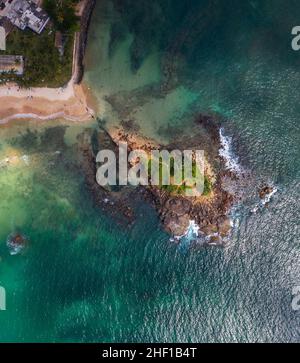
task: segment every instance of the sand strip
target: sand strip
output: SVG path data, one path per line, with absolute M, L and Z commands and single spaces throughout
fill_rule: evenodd
M 94 116 L 94 112 L 88 105 L 87 98 L 82 85 L 74 85 L 73 78 L 65 88 L 39 88 L 21 89 L 16 85 L 8 85 L 0 87 L 0 125 L 15 119 L 28 119 L 32 118 L 36 119 L 47 120 L 61 117 L 73 121 L 82 121 L 89 120 Z

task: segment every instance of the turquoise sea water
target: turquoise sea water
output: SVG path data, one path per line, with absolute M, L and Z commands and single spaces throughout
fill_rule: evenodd
M 225 132 L 233 137 L 235 151 L 240 157 L 240 163 L 253 174 L 248 197 L 238 211 L 236 218 L 237 227 L 228 248 L 191 250 L 183 255 L 169 240 L 169 236 L 161 230 L 155 213 L 146 205 L 141 205 L 135 225 L 129 229 L 123 228 L 93 205 L 75 156 L 76 137 L 83 129 L 94 125 L 75 125 L 58 120 L 50 123 L 22 122 L 0 129 L 0 161 L 10 156 L 11 166 L 0 168 L 0 285 L 7 290 L 7 312 L 0 311 L 0 341 L 89 341 L 117 342 L 300 341 L 300 314 L 291 310 L 292 288 L 300 284 L 299 215 L 299 186 L 300 54 L 291 50 L 291 28 L 299 23 L 300 5 L 295 1 L 242 1 L 200 0 L 98 1 L 93 17 L 89 39 L 85 81 L 92 89 L 97 99 L 99 116 L 105 119 L 108 126 L 116 125 L 122 120 L 133 120 L 144 134 L 165 141 L 174 141 L 179 133 L 186 132 L 198 112 L 221 115 Z M 249 213 L 257 202 L 256 187 L 262 181 L 271 182 L 279 189 L 269 206 L 256 214 Z M 22 255 L 10 256 L 6 244 L 7 235 L 18 230 L 29 238 L 29 244 Z

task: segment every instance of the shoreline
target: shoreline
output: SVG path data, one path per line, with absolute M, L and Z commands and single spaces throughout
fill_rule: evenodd
M 9 85 L 0 87 L 0 99 L 1 103 L 0 116 L 0 124 L 4 124 L 17 119 L 29 119 L 33 118 L 43 120 L 50 120 L 56 118 L 62 118 L 73 121 L 87 121 L 94 117 L 94 110 L 88 106 L 88 97 L 87 93 L 84 89 L 83 85 L 76 85 L 72 79 L 65 88 L 41 88 L 21 89 L 15 85 Z
M 84 72 L 84 66 L 83 62 L 87 43 L 88 31 L 92 14 L 96 1 L 94 0 L 86 0 L 81 3 L 80 14 L 81 12 L 80 27 L 80 31 L 75 34 L 73 64 L 72 76 L 67 85 L 59 88 L 37 87 L 25 89 L 20 88 L 17 84 L 9 83 L 0 87 L 0 100 L 1 104 L 0 113 L 0 125 L 9 123 L 11 121 L 23 119 L 25 120 L 32 119 L 36 119 L 44 121 L 60 118 L 76 122 L 88 121 L 94 118 L 95 112 L 89 105 L 89 95 L 86 89 L 82 83 Z

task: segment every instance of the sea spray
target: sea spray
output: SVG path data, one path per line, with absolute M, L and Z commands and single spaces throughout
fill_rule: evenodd
M 261 202 L 262 206 L 264 206 L 269 203 L 274 195 L 278 192 L 278 188 L 274 187 L 273 186 L 273 190 L 263 198 Z
M 272 191 L 270 193 L 266 194 L 264 198 L 262 199 L 261 199 L 260 203 L 258 203 L 255 207 L 251 209 L 251 213 L 255 214 L 256 213 L 260 210 L 262 210 L 265 206 L 271 202 L 273 196 L 278 192 L 278 188 L 274 186 L 272 186 Z
M 192 243 L 194 243 L 199 246 L 225 246 L 229 240 L 229 236 L 225 237 L 218 232 L 212 233 L 208 235 L 201 231 L 199 227 L 194 220 L 189 220 L 189 226 L 186 231 L 182 236 L 176 236 L 170 239 L 171 242 L 178 242 L 178 248 L 179 252 L 183 253 L 187 253 Z M 230 234 L 239 227 L 239 219 L 240 215 L 235 213 L 230 215 L 230 223 L 231 229 Z
M 232 137 L 228 136 L 225 136 L 223 128 L 220 128 L 219 133 L 221 146 L 219 150 L 219 155 L 224 159 L 226 168 L 231 171 L 238 173 L 242 172 L 241 171 L 241 168 L 239 164 L 239 160 L 232 150 Z
M 0 311 L 2 311 L 6 310 L 6 291 L 4 287 L 0 286 Z
M 26 246 L 28 241 L 26 236 L 24 236 L 18 233 L 11 233 L 7 238 L 7 239 L 6 243 L 9 250 L 10 255 L 17 255 L 21 253 L 24 249 Z
M 179 241 L 179 245 L 178 248 L 180 252 L 185 253 L 187 252 L 192 242 L 193 241 L 197 240 L 199 235 L 199 227 L 195 222 L 194 220 L 190 220 L 189 222 L 189 226 L 186 231 L 184 235 L 175 237 L 175 240 Z

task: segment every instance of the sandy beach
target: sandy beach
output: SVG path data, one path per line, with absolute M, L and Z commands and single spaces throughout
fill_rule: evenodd
M 7 84 L 0 86 L 0 124 L 5 124 L 12 120 L 21 119 L 34 119 L 47 120 L 61 118 L 73 121 L 86 121 L 94 117 L 94 110 L 88 106 L 92 97 L 88 95 L 88 91 L 79 79 L 79 76 L 82 72 L 82 62 L 85 49 L 86 39 L 81 39 L 80 36 L 86 35 L 94 1 L 88 0 L 82 0 L 77 7 L 77 14 L 81 19 L 81 31 L 76 36 L 74 44 L 73 67 L 72 78 L 66 86 L 58 88 L 49 88 L 45 87 L 24 89 L 15 84 Z
M 93 110 L 88 106 L 87 96 L 82 85 L 75 85 L 72 78 L 66 87 L 62 88 L 39 88 L 21 89 L 16 85 L 6 85 L 0 87 L 0 125 L 15 119 L 30 119 L 34 118 L 43 120 L 47 120 L 57 118 L 63 118 L 74 121 L 83 121 L 91 119 L 94 114 Z

